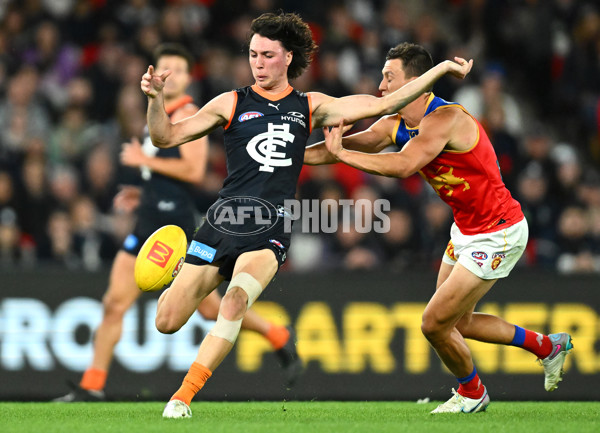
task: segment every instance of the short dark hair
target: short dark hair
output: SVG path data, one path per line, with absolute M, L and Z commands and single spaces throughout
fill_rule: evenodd
M 157 63 L 162 56 L 176 56 L 184 58 L 186 60 L 188 67 L 188 72 L 192 73 L 194 65 L 194 60 L 192 55 L 189 50 L 180 44 L 174 43 L 164 43 L 157 46 L 153 53 L 154 62 Z
M 317 46 L 313 40 L 311 31 L 308 25 L 296 13 L 282 13 L 278 14 L 270 13 L 265 13 L 252 21 L 248 42 L 248 46 L 251 38 L 256 34 L 275 41 L 280 41 L 285 49 L 293 53 L 293 57 L 291 63 L 288 68 L 287 75 L 290 80 L 299 77 L 310 64 L 314 53 L 317 49 Z
M 424 47 L 412 43 L 404 42 L 390 49 L 387 54 L 386 60 L 398 59 L 402 61 L 404 71 L 406 78 L 418 77 L 433 67 L 433 61 L 431 55 Z

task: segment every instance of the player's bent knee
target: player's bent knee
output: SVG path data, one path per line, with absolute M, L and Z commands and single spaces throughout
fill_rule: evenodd
M 155 319 L 155 323 L 156 329 L 160 332 L 164 334 L 172 334 L 178 331 L 183 325 L 172 315 L 166 314 L 158 311 Z
M 103 309 L 103 313 L 105 317 L 109 317 L 122 318 L 129 308 L 130 305 L 118 298 L 111 296 L 104 296 L 102 300 Z
M 425 312 L 422 317 L 421 330 L 424 336 L 430 341 L 440 337 L 444 332 L 444 328 L 440 322 L 435 318 L 433 314 L 429 314 Z
M 237 320 L 243 316 L 247 309 L 248 297 L 242 289 L 237 287 L 227 291 L 221 302 L 220 313 L 229 320 Z
M 248 299 L 247 302 L 247 308 L 250 308 L 255 301 L 262 292 L 263 288 L 261 284 L 250 274 L 245 272 L 240 272 L 233 277 L 227 289 L 226 295 L 232 290 L 237 287 L 243 290 L 246 294 Z

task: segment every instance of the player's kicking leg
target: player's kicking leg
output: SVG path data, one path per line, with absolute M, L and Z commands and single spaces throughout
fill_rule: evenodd
M 237 259 L 230 284 L 221 303 L 217 321 L 210 333 L 206 335 L 201 344 L 196 358 L 185 377 L 181 386 L 175 393 L 167 404 L 163 412 L 163 417 L 170 418 L 191 417 L 189 406 L 193 398 L 231 350 L 239 333 L 244 315 L 274 276 L 278 268 L 277 260 L 271 250 L 260 250 L 244 253 Z M 168 305 L 169 301 L 177 300 L 181 293 L 193 292 L 202 274 L 201 268 L 218 268 L 210 266 L 197 266 L 186 264 L 182 271 L 188 267 L 188 278 L 179 281 L 180 274 L 174 285 L 170 290 L 176 290 L 174 298 L 165 299 L 164 312 L 173 307 Z M 176 325 L 181 322 L 185 323 L 189 316 L 184 317 L 186 313 L 166 321 L 164 317 L 159 317 L 160 311 L 157 311 L 157 327 L 162 333 L 166 330 L 160 326 L 168 323 Z M 176 285 L 184 281 L 187 285 Z M 197 306 L 203 297 L 198 299 Z
M 255 332 L 261 335 L 268 340 L 272 347 L 280 365 L 283 369 L 285 377 L 285 385 L 289 387 L 293 386 L 303 371 L 303 364 L 297 352 L 295 332 L 291 326 L 287 326 L 277 325 L 265 319 L 252 309 L 248 309 L 242 321 L 241 329 Z M 217 319 L 221 298 L 218 292 L 215 290 L 200 303 L 198 310 L 205 319 L 212 320 Z

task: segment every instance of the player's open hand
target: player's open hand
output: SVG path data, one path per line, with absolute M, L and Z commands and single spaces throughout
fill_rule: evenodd
M 133 137 L 129 143 L 125 143 L 122 145 L 122 149 L 120 153 L 120 161 L 123 165 L 131 167 L 139 167 L 147 163 L 147 156 L 143 153 L 141 145 L 139 141 L 136 137 Z
M 158 75 L 154 70 L 154 66 L 150 65 L 146 73 L 142 76 L 141 85 L 141 89 L 147 96 L 152 98 L 156 97 L 159 92 L 161 92 L 165 85 L 166 80 L 171 73 L 171 70 L 165 70 L 162 74 Z
M 134 211 L 139 205 L 141 196 L 141 192 L 140 188 L 133 186 L 127 185 L 123 185 L 125 186 L 120 186 L 120 190 L 117 194 L 114 199 L 113 204 L 114 209 L 118 212 L 126 213 L 130 213 Z
M 455 57 L 453 62 L 449 60 L 445 61 L 448 67 L 448 73 L 458 78 L 463 79 L 470 71 L 473 65 L 473 59 L 467 61 L 464 59 L 459 57 Z
M 344 122 L 342 118 L 338 126 L 333 126 L 330 131 L 329 127 L 324 127 L 323 131 L 325 139 L 325 143 L 327 150 L 337 158 L 340 153 L 343 149 L 342 142 L 342 136 L 346 129 L 349 129 L 344 127 Z

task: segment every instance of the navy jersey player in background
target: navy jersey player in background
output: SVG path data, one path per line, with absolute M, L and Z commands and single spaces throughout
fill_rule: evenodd
M 204 137 L 174 148 L 160 149 L 152 145 L 150 136 L 146 135 L 142 143 L 136 138 L 124 144 L 120 156 L 123 165 L 139 169 L 141 174 L 141 187 L 129 185 L 123 187 L 114 199 L 114 208 L 127 212 L 137 211 L 137 223 L 132 233 L 128 236 L 113 262 L 108 288 L 103 298 L 103 316 L 102 321 L 95 333 L 93 359 L 78 385 L 73 385 L 73 391 L 55 400 L 65 402 L 103 400 L 105 385 L 115 346 L 121 338 L 123 317 L 141 294 L 134 280 L 135 259 L 144 242 L 151 234 L 162 226 L 172 224 L 180 226 L 185 232 L 188 239 L 192 237 L 196 224 L 196 215 L 191 188 L 202 181 L 205 171 L 208 153 L 208 139 Z M 164 44 L 157 47 L 154 54 L 157 70 L 161 72 L 169 70 L 171 75 L 163 90 L 166 113 L 170 120 L 175 122 L 195 114 L 198 110 L 187 90 L 192 81 L 193 60 L 191 54 L 179 44 Z M 275 350 L 281 364 L 286 370 L 288 386 L 296 379 L 303 366 L 297 355 L 294 338 L 286 327 L 272 324 L 251 310 L 245 317 L 242 327 L 260 333 L 268 339 Z M 216 320 L 221 298 L 217 291 L 213 292 L 198 305 L 198 310 L 206 319 Z
M 159 148 L 172 148 L 204 136 L 219 127 L 224 127 L 228 174 L 218 201 L 206 217 L 209 223 L 217 209 L 227 206 L 243 208 L 245 200 L 262 200 L 277 209 L 283 209 L 284 200 L 294 198 L 307 140 L 313 128 L 338 125 L 343 118 L 347 124 L 365 118 L 394 113 L 417 97 L 447 72 L 464 78 L 473 64 L 462 59 L 442 62 L 398 91 L 380 98 L 364 95 L 336 98 L 320 93 L 301 93 L 291 87 L 288 80 L 298 77 L 308 66 L 316 48 L 309 28 L 297 14 L 276 14 L 267 13 L 252 21 L 249 45 L 249 61 L 256 84 L 238 90 L 221 94 L 206 104 L 192 117 L 173 123 L 165 111 L 164 88 L 171 73 L 155 71 L 152 65 L 142 77 L 141 88 L 148 97 L 148 125 L 152 142 Z M 247 310 L 273 278 L 285 259 L 290 243 L 290 233 L 284 230 L 283 218 L 278 218 L 269 230 L 261 232 L 251 225 L 244 233 L 232 233 L 231 227 L 221 231 L 215 218 L 211 224 L 204 224 L 194 237 L 187 254 L 186 262 L 172 286 L 161 295 L 157 306 L 156 326 L 162 333 L 174 333 L 185 324 L 200 302 L 224 280 L 231 280 L 222 300 L 216 324 L 202 342 L 195 360 L 179 388 L 164 408 L 163 418 L 191 417 L 190 402 L 232 348 Z M 265 216 L 256 211 L 253 222 Z

